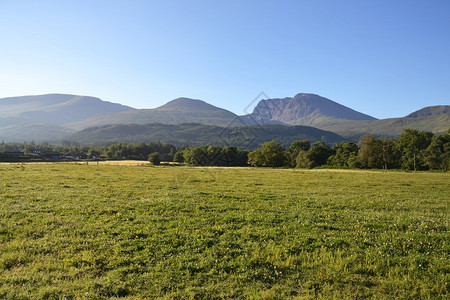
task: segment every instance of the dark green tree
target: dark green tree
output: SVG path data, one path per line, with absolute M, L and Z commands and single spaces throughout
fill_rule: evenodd
M 170 151 L 163 156 L 165 156 L 165 160 L 168 161 L 173 161 L 174 159 L 175 154 L 177 153 L 177 150 L 173 145 L 171 149 L 170 147 Z
M 182 151 L 177 151 L 175 154 L 173 159 L 175 162 L 182 163 L 185 161 L 184 156 L 184 150 L 180 150 Z
M 401 154 L 402 166 L 405 169 L 413 170 L 415 171 L 420 168 L 424 165 L 423 154 L 422 152 L 430 145 L 433 135 L 431 132 L 424 132 L 413 129 L 405 128 L 403 133 L 399 137 L 396 144 L 398 149 Z
M 262 150 L 263 149 L 259 148 L 253 151 L 248 154 L 248 159 L 251 166 L 257 167 L 261 167 L 265 166 L 265 161 Z
M 297 166 L 296 165 L 296 159 L 300 151 L 308 151 L 311 147 L 310 141 L 308 140 L 299 140 L 292 142 L 292 143 L 288 149 L 288 151 L 290 155 L 290 165 L 293 167 Z
M 185 162 L 189 164 L 189 165 L 200 166 L 205 166 L 209 165 L 208 157 L 207 153 L 208 147 L 206 146 L 203 146 L 199 147 L 187 148 L 184 152 L 184 156 Z
M 223 155 L 222 148 L 215 146 L 209 146 L 206 151 L 206 164 L 204 165 L 218 166 L 222 166 L 226 165 L 226 160 L 224 156 Z
M 378 139 L 379 146 L 381 150 L 381 157 L 383 169 L 386 171 L 391 168 L 401 167 L 400 166 L 399 161 L 401 156 L 397 150 L 396 149 L 396 140 L 394 139 L 389 139 L 384 137 L 380 137 L 382 138 Z
M 296 168 L 313 168 L 319 166 L 325 165 L 329 157 L 333 154 L 333 150 L 331 148 L 321 141 L 317 141 L 319 142 L 314 143 L 312 147 L 307 151 L 301 149 L 298 154 L 296 158 Z
M 383 166 L 382 148 L 380 140 L 376 139 L 374 135 L 369 134 L 367 135 L 363 135 L 358 142 L 359 146 L 359 152 L 358 156 L 360 164 L 362 168 L 374 168 L 381 169 Z
M 433 137 L 429 146 L 423 151 L 424 161 L 427 166 L 431 169 L 440 169 L 447 170 L 449 169 L 450 143 L 450 133 L 444 133 Z
M 319 142 L 314 143 L 312 147 L 308 151 L 309 158 L 312 160 L 315 166 L 321 166 L 326 164 L 327 160 L 333 153 L 332 149 L 322 141 L 317 141 Z
M 236 147 L 228 146 L 222 149 L 222 156 L 224 161 L 224 165 L 229 166 L 235 166 L 239 165 L 238 160 L 238 150 Z
M 310 169 L 316 166 L 313 160 L 310 158 L 309 153 L 309 152 L 304 150 L 300 150 L 296 158 L 296 167 L 299 168 L 305 168 Z
M 444 151 L 441 157 L 442 157 L 442 165 L 441 163 L 442 169 L 447 171 L 450 170 L 450 142 L 446 142 L 444 145 Z
M 161 161 L 160 155 L 161 156 L 159 152 L 154 152 L 150 154 L 149 155 L 148 159 L 150 163 L 156 166 L 160 165 Z
M 278 142 L 272 141 L 270 142 L 266 142 L 262 144 L 261 148 L 256 149 L 256 150 L 249 153 L 248 156 L 249 163 L 253 166 L 264 167 L 279 167 L 286 166 L 289 161 L 289 155 L 281 145 Z
M 244 149 L 238 149 L 237 151 L 237 155 L 236 166 L 247 166 L 249 165 L 248 158 L 249 151 Z
M 352 142 L 343 142 L 333 146 L 333 150 L 335 154 L 330 156 L 327 161 L 327 164 L 331 166 L 348 168 L 349 167 L 351 168 L 356 167 L 355 164 L 359 149 L 358 145 Z

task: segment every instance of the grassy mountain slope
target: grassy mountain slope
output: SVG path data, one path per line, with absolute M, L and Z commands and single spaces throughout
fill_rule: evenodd
M 441 105 L 437 106 L 431 106 L 423 108 L 410 114 L 405 117 L 410 118 L 418 118 L 432 116 L 440 115 L 445 114 L 449 114 L 450 112 L 450 106 L 448 105 Z
M 60 141 L 62 137 L 74 131 L 70 127 L 62 128 L 69 122 L 80 121 L 101 114 L 133 110 L 133 108 L 119 104 L 103 101 L 98 98 L 63 94 L 48 94 L 44 95 L 15 97 L 4 98 L 0 99 L 0 139 L 8 142 L 39 141 Z
M 213 106 L 203 101 L 186 98 L 179 98 L 169 102 L 163 106 L 153 109 L 142 109 L 98 116 L 89 119 L 84 121 L 70 124 L 71 127 L 80 129 L 97 126 L 101 126 L 115 124 L 129 124 L 133 123 L 142 124 L 156 123 L 169 124 L 179 124 L 195 122 L 207 125 L 228 126 L 237 116 L 233 113 L 224 109 Z
M 44 123 L 61 125 L 71 122 L 80 121 L 100 114 L 121 112 L 135 109 L 119 104 L 108 102 L 94 97 L 58 94 L 47 94 L 49 95 L 28 96 L 4 98 L 0 99 L 0 118 L 10 118 L 10 125 L 14 124 L 37 123 Z
M 448 130 L 450 127 L 450 106 L 433 106 L 431 107 L 427 107 L 401 118 L 393 118 L 370 121 L 354 121 L 325 118 L 320 118 L 316 119 L 312 126 L 325 130 L 335 132 L 343 136 L 349 137 L 353 136 L 356 137 L 368 133 L 385 136 L 397 136 L 402 133 L 405 127 L 417 129 L 423 131 L 430 131 L 434 133 L 441 133 Z
M 0 141 L 11 142 L 28 142 L 33 141 L 41 143 L 43 142 L 58 143 L 62 140 L 64 136 L 71 134 L 72 132 L 66 128 L 57 125 L 42 123 L 32 123 L 28 124 L 16 124 L 9 126 L 0 128 Z
M 112 125 L 108 126 L 85 129 L 69 136 L 67 139 L 84 144 L 106 144 L 116 142 L 125 142 L 132 143 L 158 141 L 165 141 L 179 146 L 186 145 L 192 146 L 209 145 L 225 146 L 230 145 L 252 149 L 258 147 L 262 142 L 274 140 L 288 146 L 295 140 L 302 140 L 306 139 L 312 142 L 321 141 L 331 144 L 343 141 L 342 137 L 334 133 L 306 126 L 296 126 L 288 127 L 280 125 L 246 126 L 227 128 L 210 125 L 204 125 L 193 123 L 177 125 L 149 124 L 144 125 L 138 124 Z

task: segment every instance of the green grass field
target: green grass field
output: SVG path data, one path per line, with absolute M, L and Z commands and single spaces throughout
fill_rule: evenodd
M 426 172 L 410 173 L 394 172 L 236 168 L 203 168 L 56 164 L 0 165 L 0 299 L 98 299 L 126 297 L 132 299 L 155 298 L 159 297 L 171 299 L 238 298 L 268 299 L 287 298 L 359 298 L 448 299 L 450 262 L 449 214 L 450 174 Z

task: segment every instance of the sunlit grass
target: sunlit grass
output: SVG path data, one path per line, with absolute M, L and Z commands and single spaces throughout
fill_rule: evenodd
M 55 164 L 51 165 L 0 165 L 0 298 L 96 298 L 125 297 L 138 299 L 158 297 L 177 298 L 317 298 L 444 298 L 448 297 L 449 265 L 449 173 L 387 173 L 367 171 L 314 170 L 294 170 L 238 168 L 151 167 L 142 161 L 143 165 L 128 166 Z

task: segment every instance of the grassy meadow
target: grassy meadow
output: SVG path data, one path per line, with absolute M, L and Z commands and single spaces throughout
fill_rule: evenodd
M 252 299 L 315 298 L 331 299 L 354 298 L 448 299 L 450 271 L 449 201 L 450 173 L 419 172 L 415 173 L 365 171 L 228 168 L 151 167 L 146 165 L 0 164 L 0 299 L 100 299 L 111 298 L 146 299 L 155 298 L 180 299 L 248 298 Z

